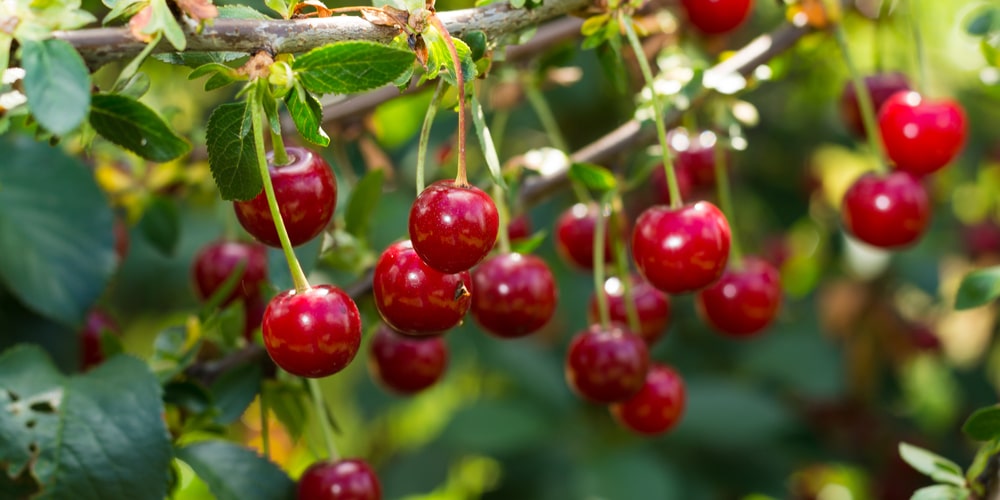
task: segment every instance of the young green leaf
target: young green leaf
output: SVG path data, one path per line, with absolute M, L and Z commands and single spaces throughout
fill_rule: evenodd
M 149 242 L 164 256 L 170 256 L 174 254 L 180 237 L 180 217 L 179 210 L 175 202 L 170 198 L 155 195 L 148 204 L 138 225 L 139 229 Z
M 427 72 L 422 76 L 422 80 L 430 80 L 440 76 L 452 86 L 457 85 L 454 69 L 454 63 L 447 44 L 436 28 L 432 27 L 423 35 L 428 51 Z M 462 73 L 465 83 L 472 82 L 476 75 L 476 68 L 471 49 L 460 38 L 452 38 L 461 64 Z
M 963 432 L 969 437 L 978 441 L 988 441 L 1000 438 L 1000 406 L 992 406 L 981 408 L 972 413 L 962 427 Z
M 331 140 L 322 126 L 322 107 L 318 100 L 297 82 L 295 86 L 285 97 L 285 104 L 294 123 L 301 136 L 311 143 L 323 147 L 328 146 Z
M 183 30 L 167 4 L 165 0 L 151 0 L 152 14 L 146 26 L 140 31 L 144 34 L 151 36 L 159 32 L 165 37 L 176 50 L 180 51 L 184 51 L 186 47 L 186 40 Z
M 955 309 L 962 310 L 974 308 L 986 304 L 1000 296 L 1000 265 L 979 270 L 970 273 L 963 278 L 956 296 Z
M 65 135 L 78 127 L 87 115 L 91 98 L 90 90 L 91 82 L 89 73 L 82 58 L 68 42 L 54 39 L 41 40 L 43 41 L 26 40 L 21 44 L 22 63 L 25 71 L 24 84 L 24 92 L 28 100 L 28 104 L 35 119 L 46 129 L 56 135 Z
M 213 177 L 224 200 L 250 200 L 262 191 L 262 182 L 258 168 L 255 148 L 249 125 L 249 109 L 245 102 L 222 104 L 210 115 L 206 133 L 206 141 L 209 157 L 209 164 Z
M 500 161 L 489 130 L 486 124 L 485 116 L 481 105 L 474 95 L 470 98 L 470 108 L 472 120 L 481 146 L 483 151 L 490 175 L 494 183 L 498 184 L 506 190 L 506 184 L 503 178 Z
M 965 479 L 961 467 L 947 459 L 922 448 L 902 442 L 899 445 L 899 452 L 901 457 L 916 470 L 936 481 L 961 486 L 965 485 Z
M 201 339 L 194 339 L 184 326 L 172 326 L 159 333 L 154 341 L 154 351 L 149 360 L 149 365 L 161 382 L 165 383 L 181 372 L 193 363 L 202 343 Z
M 185 140 L 174 133 L 170 128 L 154 111 L 135 99 L 117 94 L 98 94 L 93 97 L 89 122 L 100 135 L 148 160 L 162 162 L 174 159 L 190 151 L 191 145 Z
M 965 488 L 947 484 L 938 484 L 921 488 L 915 491 L 911 497 L 911 500 L 965 500 L 969 498 L 969 491 Z
M 349 202 L 345 218 L 347 231 L 357 238 L 363 239 L 367 238 L 368 229 L 381 195 L 384 176 L 384 171 L 376 169 L 368 172 L 355 186 Z
M 473 61 L 477 61 L 486 55 L 488 47 L 488 40 L 485 33 L 477 30 L 466 33 L 462 39 L 462 41 L 470 48 L 470 56 Z
M 974 17 L 966 24 L 966 33 L 975 36 L 982 36 L 992 31 L 994 26 L 1000 23 L 1000 9 L 993 7 L 987 7 L 975 13 Z
M 612 190 L 616 188 L 617 182 L 612 173 L 602 166 L 586 163 L 575 163 L 570 166 L 568 174 L 571 181 L 576 182 L 593 191 L 600 192 L 604 192 Z
M 346 94 L 366 91 L 392 82 L 409 68 L 415 59 L 413 53 L 373 42 L 361 41 L 348 41 L 331 44 L 317 48 L 297 58 L 293 64 L 293 69 L 299 73 L 300 80 L 307 90 L 322 94 Z
M 546 236 L 547 236 L 547 231 L 542 230 L 535 233 L 528 238 L 523 240 L 512 242 L 511 247 L 512 252 L 523 254 L 529 254 L 533 252 L 543 243 Z
M 188 464 L 207 485 L 214 497 L 220 500 L 271 499 L 285 499 L 294 496 L 295 483 L 276 465 L 249 449 L 228 441 L 211 440 L 197 442 L 176 450 L 176 457 Z

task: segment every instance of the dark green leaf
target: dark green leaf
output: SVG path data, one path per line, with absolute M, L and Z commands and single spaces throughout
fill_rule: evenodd
M 285 428 L 293 440 L 297 440 L 304 432 L 312 409 L 308 401 L 308 394 L 301 385 L 278 382 L 271 382 L 265 381 L 263 389 L 267 405 Z
M 141 232 L 151 244 L 165 256 L 174 255 L 180 236 L 180 217 L 178 207 L 173 199 L 161 196 L 154 196 L 148 204 L 138 225 Z
M 634 449 L 605 454 L 599 454 L 583 466 L 582 489 L 575 498 L 636 499 L 645 498 L 660 499 L 685 498 L 677 488 L 680 481 L 677 472 L 654 453 L 640 449 Z
M 212 397 L 208 390 L 200 384 L 188 381 L 172 381 L 164 387 L 164 402 L 182 409 L 193 415 L 201 414 L 212 408 Z
M 238 419 L 255 398 L 261 386 L 261 365 L 256 362 L 250 362 L 237 367 L 225 373 L 212 383 L 211 391 L 214 396 L 215 404 L 219 411 L 216 421 L 221 424 L 229 424 Z
M 916 490 L 910 498 L 913 500 L 965 500 L 969 498 L 969 493 L 967 489 L 951 485 L 942 484 L 924 487 Z
M 21 47 L 21 60 L 26 73 L 23 81 L 25 94 L 33 116 L 46 129 L 56 135 L 64 135 L 74 130 L 82 123 L 90 106 L 90 91 L 91 83 L 89 73 L 82 58 L 68 42 L 54 38 L 40 41 L 24 40 Z
M 392 82 L 411 66 L 414 60 L 414 53 L 371 42 L 361 41 L 349 41 L 331 44 L 313 50 L 299 57 L 294 61 L 293 69 L 298 72 L 302 83 L 310 91 L 322 94 L 342 94 L 362 92 Z
M 162 382 L 168 381 L 188 367 L 194 361 L 201 344 L 201 341 L 193 341 L 184 327 L 175 326 L 166 329 L 158 334 L 154 342 L 154 352 L 149 361 L 150 367 Z
M 789 409 L 773 396 L 753 387 L 724 379 L 713 378 L 709 379 L 693 379 L 687 382 L 688 399 L 685 413 L 679 425 L 672 433 L 675 437 L 684 438 L 703 446 L 727 449 L 734 446 L 744 446 L 767 441 L 795 429 L 794 418 Z M 739 414 L 738 420 L 732 417 Z
M 93 97 L 90 119 L 91 124 L 97 132 L 105 138 L 133 152 L 146 159 L 158 162 L 165 162 L 176 158 L 190 151 L 191 145 L 173 132 L 170 128 L 154 111 L 135 99 L 117 94 L 98 94 Z
M 0 476 L 17 477 L 29 468 L 29 464 L 36 458 L 40 450 L 53 446 L 58 429 L 59 417 L 55 411 L 61 402 L 63 393 L 62 388 L 65 379 L 54 366 L 49 358 L 37 345 L 20 345 L 5 351 L 0 357 L 0 458 Z
M 310 93 L 302 88 L 300 93 L 298 85 L 285 95 L 285 104 L 296 127 L 302 137 L 311 143 L 324 147 L 329 145 L 330 139 L 322 125 L 322 107 L 318 100 Z
M 119 95 L 134 99 L 138 99 L 145 95 L 151 86 L 151 81 L 149 75 L 143 72 L 139 72 L 126 79 L 116 91 Z M 93 113 L 93 109 L 90 111 Z
M 366 239 L 372 216 L 373 216 L 382 193 L 384 174 L 382 170 L 376 169 L 368 172 L 355 186 L 349 201 L 345 218 L 346 230 L 357 238 Z
M 248 449 L 230 442 L 213 440 L 198 442 L 176 450 L 177 457 L 189 465 L 194 471 L 208 486 L 213 495 L 220 500 L 283 500 L 293 497 L 295 486 L 291 479 L 277 466 Z
M 492 454 L 523 450 L 540 445 L 550 431 L 551 422 L 547 421 L 537 407 L 523 402 L 509 401 L 481 400 L 456 412 L 443 435 L 446 442 L 460 449 Z
M 488 47 L 488 40 L 485 33 L 482 31 L 472 31 L 467 33 L 466 33 L 462 40 L 469 47 L 472 60 L 477 61 L 486 55 Z
M 1000 16 L 1000 9 L 993 7 L 988 7 L 976 13 L 974 17 L 967 23 L 966 28 L 967 33 L 974 36 L 981 36 L 986 34 L 991 31 L 995 22 Z
M 905 443 L 899 443 L 899 452 L 901 457 L 916 470 L 928 476 L 937 482 L 948 483 L 960 486 L 966 484 L 962 469 L 952 461 L 924 449 Z
M 235 4 L 217 6 L 219 14 L 218 18 L 223 19 L 263 20 L 268 20 L 273 19 L 265 14 L 249 6 L 236 4 Z
M 975 271 L 964 277 L 960 285 L 955 302 L 955 308 L 959 310 L 969 309 L 986 304 L 1000 296 L 1000 265 Z
M 268 276 L 273 285 L 280 290 L 294 288 L 288 264 L 281 249 L 268 248 Z M 314 269 L 318 261 L 323 239 L 322 235 L 293 249 L 304 271 L 307 275 Z
M 600 192 L 604 192 L 612 190 L 616 188 L 617 184 L 616 180 L 612 173 L 602 166 L 586 163 L 575 163 L 570 166 L 568 174 L 570 179 L 593 191 Z
M 978 441 L 989 441 L 995 439 L 1000 438 L 1000 406 L 990 406 L 992 407 L 981 408 L 975 411 L 965 422 L 962 429 L 967 436 Z
M 528 238 L 518 241 L 511 242 L 511 248 L 512 252 L 524 254 L 531 254 L 543 243 L 548 233 L 544 230 L 540 230 L 533 234 Z
M 245 101 L 220 105 L 210 116 L 207 127 L 206 140 L 209 156 L 210 170 L 224 200 L 250 200 L 262 191 L 262 182 L 259 171 L 253 139 L 246 124 L 249 120 L 249 111 Z
M 107 199 L 86 167 L 60 150 L 17 135 L 0 136 L 0 187 L 0 263 L 0 278 L 23 303 L 43 315 L 70 326 L 79 325 L 87 311 L 99 297 L 116 266 L 117 259 L 113 249 L 112 212 Z

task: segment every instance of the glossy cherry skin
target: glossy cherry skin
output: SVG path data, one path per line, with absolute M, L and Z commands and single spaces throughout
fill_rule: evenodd
M 472 297 L 471 311 L 475 320 L 486 332 L 501 338 L 518 338 L 532 333 L 543 327 L 551 318 L 555 311 L 558 297 L 555 280 L 548 265 L 542 259 L 530 254 L 508 253 L 494 256 L 481 263 L 472 273 L 475 292 Z
M 204 246 L 195 256 L 192 271 L 196 291 L 200 299 L 206 300 L 221 287 L 234 271 L 242 264 L 242 276 L 221 305 L 227 305 L 239 298 L 249 299 L 260 295 L 260 287 L 267 279 L 267 260 L 266 249 L 262 244 L 233 241 L 217 241 Z
M 382 254 L 376 264 L 373 276 L 373 292 L 376 306 L 384 321 L 395 330 L 406 334 L 421 336 L 441 334 L 461 323 L 471 304 L 473 285 L 470 273 L 466 271 L 452 274 L 441 273 L 427 265 L 415 252 L 409 239 L 390 245 Z
M 635 305 L 640 325 L 638 333 L 648 345 L 652 345 L 666 333 L 666 329 L 670 319 L 670 303 L 668 295 L 655 288 L 639 276 L 632 276 L 631 291 Z M 628 324 L 627 303 L 621 281 L 617 278 L 611 278 L 605 282 L 605 291 L 608 297 L 609 317 L 612 322 L 622 324 Z M 588 319 L 593 323 L 597 323 L 599 319 L 598 303 L 596 294 L 590 298 L 588 310 Z
M 119 325 L 108 314 L 101 310 L 95 309 L 88 313 L 80 333 L 80 351 L 81 369 L 86 370 L 102 363 L 105 359 L 101 339 L 104 332 L 120 335 L 121 331 Z
M 673 294 L 692 292 L 708 286 L 721 276 L 728 260 L 731 236 L 728 222 L 720 210 L 712 203 L 701 201 L 674 210 L 666 206 L 654 206 L 643 212 L 636 222 L 632 237 L 632 255 L 638 269 L 647 281 L 661 291 Z
M 748 17 L 753 5 L 753 0 L 682 0 L 681 4 L 686 11 L 688 20 L 700 31 L 707 34 L 721 34 L 733 30 L 742 24 Z
M 932 100 L 924 98 L 917 92 L 902 91 L 892 95 L 883 105 L 878 117 L 880 129 L 887 154 L 897 169 L 919 176 L 930 174 L 944 167 L 955 158 L 963 146 L 967 133 L 966 117 L 962 108 L 957 102 L 948 99 Z
M 521 214 L 512 218 L 508 224 L 508 238 L 510 242 L 514 242 L 527 239 L 532 235 L 533 231 L 530 219 L 525 214 Z
M 298 481 L 296 499 L 301 500 L 381 500 L 382 496 L 380 483 L 373 469 L 365 462 L 359 459 L 343 459 L 335 462 L 326 461 L 314 463 L 303 474 Z
M 864 84 L 872 100 L 873 110 L 876 114 L 880 111 L 882 106 L 893 94 L 911 89 L 909 83 L 905 75 L 899 72 L 891 72 L 887 73 L 877 73 L 864 77 Z M 862 138 L 867 136 L 854 85 L 852 80 L 847 80 L 844 85 L 840 100 L 840 112 L 847 129 L 857 136 Z
M 661 364 L 654 363 L 648 371 L 642 388 L 636 395 L 625 401 L 611 405 L 610 410 L 615 419 L 624 427 L 639 434 L 654 435 L 663 433 L 674 427 L 682 418 L 686 402 L 686 394 L 683 380 L 679 374 L 671 368 Z
M 373 379 L 392 392 L 405 395 L 417 393 L 431 386 L 441 378 L 447 368 L 448 356 L 448 347 L 442 336 L 420 338 L 402 335 L 383 324 L 378 327 L 370 345 L 368 368 Z
M 556 249 L 563 259 L 573 266 L 580 269 L 593 269 L 594 260 L 593 244 L 599 210 L 596 204 L 588 204 L 578 203 L 565 210 L 556 221 L 555 230 L 555 239 Z M 605 224 L 604 262 L 609 264 L 614 261 L 613 257 L 609 224 Z
M 698 313 L 707 324 L 717 331 L 728 336 L 740 338 L 751 337 L 767 328 L 774 321 L 782 301 L 782 292 L 779 272 L 768 262 L 759 257 L 744 257 L 740 270 L 730 266 L 717 282 L 698 292 L 696 299 Z
M 423 190 L 412 205 L 409 217 L 409 232 L 414 250 L 429 266 L 443 273 L 455 273 L 467 270 L 485 258 L 496 242 L 499 228 L 499 215 L 493 200 L 483 191 L 474 186 L 461 187 L 455 185 L 453 180 L 444 180 L 433 183 Z
M 275 364 L 291 374 L 303 377 L 316 378 L 328 376 L 340 371 L 352 361 L 360 347 L 361 333 L 361 318 L 356 304 L 345 292 L 331 285 L 318 285 L 296 294 L 295 290 L 287 290 L 274 297 L 269 303 L 265 312 L 262 327 L 262 332 L 265 348 Z
M 643 385 L 649 365 L 648 348 L 642 338 L 618 324 L 613 324 L 608 330 L 598 325 L 592 325 L 587 329 L 577 334 L 570 343 L 565 361 L 565 374 L 569 387 L 577 394 L 587 400 L 596 403 L 610 403 L 624 400 L 636 394 Z
M 858 178 L 845 194 L 842 207 L 842 220 L 847 231 L 859 240 L 875 247 L 890 249 L 905 247 L 918 241 L 926 229 L 929 222 L 931 210 L 927 192 L 919 180 L 905 172 L 896 171 L 886 175 L 869 173 Z
M 332 218 L 337 201 L 337 185 L 330 166 L 322 157 L 304 148 L 287 147 L 289 163 L 285 165 L 274 165 L 272 152 L 268 153 L 267 158 L 269 171 L 280 213 L 292 245 L 297 246 L 309 241 L 321 233 Z M 248 201 L 235 201 L 234 207 L 238 220 L 247 232 L 266 245 L 280 248 L 280 242 L 263 189 L 256 197 Z

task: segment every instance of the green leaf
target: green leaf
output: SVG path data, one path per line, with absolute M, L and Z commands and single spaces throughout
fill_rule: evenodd
M 427 81 L 440 76 L 453 87 L 457 85 L 454 68 L 454 62 L 447 44 L 436 28 L 434 26 L 423 35 L 428 51 L 427 69 L 422 78 Z M 472 52 L 468 45 L 460 39 L 452 38 L 459 58 L 464 82 L 471 83 L 476 76 L 476 70 L 475 61 L 472 57 Z
M 60 150 L 17 135 L 8 135 L 0 138 L 0 201 L 0 279 L 24 304 L 41 314 L 69 326 L 80 325 L 87 311 L 99 297 L 117 265 L 113 237 L 113 215 L 107 199 L 86 167 Z
M 98 94 L 93 97 L 90 116 L 90 122 L 96 131 L 105 138 L 151 161 L 164 162 L 174 159 L 190 151 L 191 145 L 173 132 L 167 124 L 151 109 L 137 100 L 118 94 Z
M 981 496 L 983 496 L 990 480 L 991 474 L 986 473 L 987 468 L 992 467 L 995 471 L 996 465 L 994 459 L 995 455 L 1000 451 L 1000 440 L 994 440 L 980 446 L 972 462 L 966 471 L 965 475 L 967 483 L 973 490 Z
M 301 384 L 292 384 L 281 382 L 275 382 L 265 381 L 263 388 L 267 404 L 289 434 L 293 441 L 297 441 L 302 435 L 306 427 L 312 409 L 310 405 L 307 393 Z
M 901 458 L 918 471 L 938 482 L 947 483 L 962 487 L 966 483 L 962 470 L 956 463 L 922 448 L 917 447 L 901 441 L 899 445 L 899 451 Z
M 576 498 L 630 499 L 667 499 L 686 498 L 678 488 L 682 482 L 677 471 L 651 451 L 640 448 L 597 454 L 584 464 L 580 491 Z
M 192 339 L 184 327 L 174 326 L 166 329 L 158 334 L 154 342 L 154 351 L 149 360 L 149 365 L 160 381 L 165 383 L 181 372 L 193 363 L 201 344 L 200 340 Z
M 366 239 L 371 220 L 382 194 L 384 175 L 383 170 L 376 169 L 368 172 L 355 186 L 348 204 L 345 219 L 347 232 L 358 238 Z
M 544 230 L 540 230 L 523 240 L 511 242 L 511 251 L 515 253 L 526 254 L 531 254 L 543 243 L 548 233 Z
M 251 362 L 239 366 L 225 373 L 212 383 L 211 388 L 216 407 L 220 410 L 215 420 L 221 424 L 228 424 L 236 421 L 253 401 L 260 389 L 262 372 L 260 364 L 256 362 Z
M 263 187 L 256 156 L 255 148 L 249 126 L 250 116 L 249 109 L 245 102 L 222 104 L 210 115 L 207 127 L 206 138 L 210 169 L 223 200 L 250 200 L 260 193 Z
M 466 33 L 462 40 L 470 49 L 470 55 L 473 61 L 477 61 L 486 55 L 488 48 L 488 39 L 485 33 L 477 30 Z
M 169 64 L 180 65 L 196 68 L 212 63 L 225 63 L 247 57 L 246 53 L 221 51 L 219 52 L 198 52 L 190 51 L 188 52 L 172 52 L 153 54 L 152 57 L 156 59 Z M 220 13 L 225 7 L 236 7 L 234 6 L 219 6 Z
M 570 166 L 568 175 L 571 180 L 578 183 L 591 190 L 603 193 L 615 189 L 617 185 L 614 175 L 604 167 L 598 165 L 586 163 L 575 163 Z
M 1000 296 L 1000 266 L 978 270 L 970 273 L 963 278 L 956 296 L 955 309 L 962 310 L 974 308 L 986 304 Z
M 992 30 L 994 24 L 1000 16 L 1000 10 L 994 7 L 990 7 L 976 13 L 974 17 L 966 24 L 966 31 L 969 35 L 978 36 L 985 35 Z
M 145 210 L 142 218 L 138 224 L 138 228 L 150 243 L 165 256 L 170 256 L 174 254 L 180 237 L 180 216 L 178 207 L 173 199 L 161 196 L 154 196 L 150 201 Z
M 21 60 L 26 73 L 23 80 L 25 93 L 33 116 L 44 128 L 56 135 L 65 135 L 78 127 L 87 115 L 91 98 L 90 90 L 91 84 L 89 73 L 82 58 L 68 42 L 54 39 L 40 41 L 25 40 L 21 47 Z
M 59 418 L 55 411 L 62 399 L 62 386 L 65 379 L 49 358 L 38 346 L 23 344 L 5 351 L 0 357 L 0 458 L 0 474 L 15 478 L 28 470 L 29 466 L 41 450 L 52 446 L 58 429 Z
M 279 14 L 283 18 L 288 18 L 289 10 L 289 2 L 286 0 L 264 0 L 265 5 Z
M 330 139 L 322 125 L 322 106 L 313 95 L 297 84 L 285 97 L 285 104 L 296 127 L 302 137 L 311 143 L 324 147 L 329 145 Z
M 988 441 L 1000 438 L 1000 406 L 992 406 L 978 409 L 969 416 L 962 428 L 963 432 L 972 439 L 979 441 Z
M 208 486 L 213 495 L 220 500 L 274 500 L 291 498 L 294 494 L 295 485 L 289 477 L 274 464 L 246 448 L 227 441 L 212 440 L 198 442 L 176 450 L 176 456 L 191 467 L 194 471 Z
M 461 450 L 469 450 L 489 454 L 496 454 L 528 449 L 542 444 L 546 436 L 550 431 L 552 422 L 547 421 L 544 414 L 536 406 L 519 401 L 480 400 L 456 412 L 442 436 L 445 441 Z M 489 428 L 489 432 L 482 431 Z
M 945 484 L 940 484 L 921 488 L 915 491 L 910 500 L 965 500 L 969 498 L 969 491 L 963 487 L 959 487 Z
M 748 446 L 773 440 L 786 433 L 794 432 L 796 427 L 793 415 L 785 405 L 775 397 L 754 387 L 721 378 L 693 378 L 686 383 L 688 398 L 684 416 L 677 428 L 672 433 L 673 437 L 684 438 L 703 447 L 728 449 L 737 446 Z M 740 415 L 735 420 L 732 415 Z
M 152 14 L 150 20 L 142 31 L 143 34 L 152 36 L 159 32 L 165 37 L 176 50 L 180 51 L 184 51 L 186 47 L 186 39 L 183 31 L 177 20 L 171 11 L 165 0 L 151 0 Z
M 342 94 L 363 92 L 392 82 L 412 65 L 415 55 L 411 52 L 367 41 L 346 41 L 332 44 L 317 48 L 297 58 L 293 64 L 293 69 L 298 72 L 302 84 L 310 91 L 322 94 Z
M 471 114 L 478 139 L 480 143 L 491 178 L 494 183 L 500 185 L 503 189 L 507 189 L 505 181 L 503 178 L 501 164 L 489 130 L 486 121 L 482 107 L 475 95 L 473 95 L 470 100 Z
M 219 13 L 218 18 L 223 19 L 261 20 L 271 20 L 274 19 L 261 12 L 249 6 L 236 4 L 229 5 L 221 5 L 217 7 Z
M 238 81 L 242 81 L 247 80 L 247 76 L 239 73 L 237 70 L 220 62 L 208 62 L 197 67 L 189 74 L 188 78 L 193 80 L 210 73 L 211 77 L 206 82 L 204 87 L 206 91 L 214 90 Z

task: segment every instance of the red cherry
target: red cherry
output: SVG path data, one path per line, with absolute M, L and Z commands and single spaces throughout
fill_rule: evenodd
M 913 346 L 922 351 L 931 352 L 940 352 L 942 348 L 941 340 L 937 334 L 928 326 L 921 324 L 908 325 L 907 331 L 910 340 Z
M 238 298 L 248 299 L 260 296 L 260 287 L 267 279 L 267 261 L 266 248 L 261 244 L 232 241 L 217 241 L 204 246 L 195 256 L 192 269 L 196 291 L 200 299 L 206 300 L 221 287 L 234 271 L 242 264 L 242 277 L 222 303 L 224 307 Z
M 683 128 L 678 128 L 670 131 L 668 139 L 673 156 L 673 162 L 676 170 L 685 172 L 691 184 L 691 189 L 706 188 L 712 188 L 716 186 L 715 159 L 717 138 L 715 134 L 709 131 L 691 132 Z M 684 196 L 683 186 L 679 186 Z
M 494 202 L 485 192 L 474 186 L 459 187 L 451 179 L 433 183 L 423 190 L 412 205 L 409 217 L 409 232 L 414 250 L 431 267 L 443 273 L 455 273 L 467 270 L 485 258 L 496 242 L 499 226 L 499 216 Z
M 334 462 L 328 461 L 314 463 L 308 468 L 299 479 L 297 487 L 297 500 L 380 500 L 382 496 L 380 484 L 375 473 L 367 463 L 359 459 L 345 459 Z
M 871 98 L 873 106 L 873 111 L 877 114 L 887 99 L 897 92 L 909 90 L 910 86 L 905 74 L 897 72 L 877 73 L 864 77 L 864 84 Z M 862 138 L 867 137 L 853 81 L 848 80 L 844 85 L 840 100 L 840 110 L 843 120 L 849 131 Z
M 642 388 L 636 395 L 625 401 L 612 405 L 610 409 L 613 416 L 624 427 L 640 434 L 651 435 L 660 434 L 669 430 L 681 420 L 686 401 L 684 382 L 678 373 L 669 367 L 659 364 L 653 364 L 648 371 Z
M 894 94 L 885 102 L 879 114 L 879 124 L 887 155 L 895 164 L 895 168 L 919 176 L 930 174 L 942 168 L 955 158 L 964 143 L 967 131 L 966 117 L 962 108 L 957 102 L 948 99 L 936 100 L 925 99 L 917 92 L 902 91 Z
M 533 255 L 510 253 L 496 255 L 486 260 L 473 271 L 474 293 L 472 297 L 471 312 L 478 324 L 487 332 L 502 338 L 515 338 L 531 334 L 544 326 L 551 318 L 555 311 L 557 300 L 557 291 L 554 278 L 545 261 Z
M 533 232 L 530 219 L 524 214 L 520 214 L 510 220 L 507 227 L 508 233 L 508 238 L 510 242 L 527 239 L 531 236 Z
M 730 229 L 726 218 L 716 206 L 708 202 L 701 201 L 674 210 L 666 206 L 654 206 L 643 212 L 636 222 L 632 237 L 632 255 L 637 267 L 644 278 L 661 291 L 674 294 L 696 291 L 709 285 L 719 278 L 724 270 L 728 259 L 730 244 Z
M 909 173 L 898 171 L 885 175 L 869 173 L 859 177 L 844 195 L 842 217 L 846 230 L 858 239 L 873 246 L 890 249 L 907 246 L 917 241 L 925 231 L 930 218 L 930 206 L 927 192 L 921 183 Z
M 115 335 L 121 335 L 121 330 L 118 324 L 104 311 L 96 309 L 89 312 L 80 333 L 80 348 L 81 370 L 87 370 L 103 362 L 105 358 L 101 339 L 104 331 Z
M 630 332 L 620 325 L 614 324 L 608 330 L 596 324 L 577 334 L 570 343 L 566 358 L 565 373 L 568 384 L 575 393 L 588 400 L 597 403 L 609 403 L 624 400 L 636 394 L 642 387 L 649 365 L 648 348 L 642 338 Z
M 685 10 L 689 21 L 700 31 L 707 34 L 720 34 L 733 30 L 742 24 L 747 18 L 753 5 L 753 0 L 682 0 L 681 3 Z
M 964 226 L 961 232 L 966 252 L 974 259 L 985 255 L 996 254 L 1000 254 L 1000 225 L 991 220 L 987 219 L 970 226 Z
M 268 305 L 264 315 L 262 331 L 265 348 L 275 364 L 293 375 L 314 378 L 324 377 L 339 372 L 353 360 L 360 346 L 361 334 L 361 318 L 355 302 L 345 292 L 331 285 L 319 285 L 298 293 L 294 290 L 287 290 L 274 297 Z
M 650 346 L 665 334 L 670 318 L 670 306 L 669 297 L 649 284 L 639 276 L 632 276 L 631 281 L 631 291 L 635 305 L 641 329 L 637 332 Z M 628 319 L 624 287 L 619 278 L 614 277 L 607 280 L 604 288 L 607 295 L 610 315 L 610 320 L 615 323 L 628 324 Z M 588 319 L 592 322 L 597 322 L 599 317 L 598 304 L 596 294 L 591 297 L 588 310 Z
M 771 264 L 760 258 L 754 257 L 744 257 L 741 269 L 735 269 L 731 266 L 716 283 L 698 292 L 696 299 L 698 311 L 703 320 L 719 332 L 734 337 L 750 337 L 769 326 L 777 314 L 782 298 L 780 274 Z
M 466 271 L 453 274 L 442 273 L 430 267 L 418 256 L 409 239 L 390 245 L 382 254 L 376 264 L 373 277 L 373 292 L 376 306 L 383 319 L 389 326 L 402 333 L 419 336 L 440 334 L 460 324 L 470 306 L 473 287 L 470 274 Z
M 556 248 L 560 255 L 570 264 L 581 269 L 593 269 L 593 243 L 599 209 L 596 204 L 588 204 L 578 203 L 567 209 L 557 220 L 555 228 L 556 238 Z M 614 262 L 609 228 L 609 224 L 605 224 L 605 237 L 604 258 L 606 264 Z
M 273 152 L 268 153 L 267 158 L 269 171 L 280 213 L 292 245 L 298 246 L 314 238 L 324 230 L 333 215 L 337 200 L 337 185 L 330 166 L 323 158 L 304 148 L 290 147 L 286 149 L 290 163 L 276 166 L 273 162 Z M 234 207 L 238 220 L 247 232 L 266 245 L 280 248 L 280 242 L 264 191 L 249 201 L 235 201 Z
M 443 337 L 439 336 L 422 338 L 410 337 L 400 334 L 383 324 L 378 327 L 370 346 L 368 367 L 371 376 L 387 389 L 405 395 L 417 393 L 429 387 L 439 380 L 446 370 L 448 358 L 448 349 Z
M 662 164 L 654 168 L 651 177 L 657 196 L 659 203 L 666 205 L 670 204 L 672 199 L 670 193 L 665 171 Z M 675 176 L 677 180 L 681 198 L 685 200 L 690 198 L 695 189 L 691 173 L 688 170 L 680 168 L 675 164 Z

